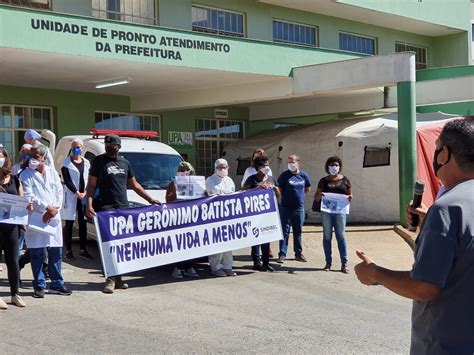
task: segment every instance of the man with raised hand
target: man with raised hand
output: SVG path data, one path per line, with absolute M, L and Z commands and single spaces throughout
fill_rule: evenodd
M 414 254 L 415 260 L 411 271 L 393 271 L 379 266 L 369 257 L 361 251 L 356 251 L 362 262 L 355 267 L 355 272 L 361 283 L 368 285 L 381 285 L 400 295 L 414 300 L 412 314 L 411 354 L 474 354 L 474 196 L 474 116 L 449 121 L 444 127 L 438 139 L 433 161 L 434 172 L 447 189 L 435 202 L 426 214 L 417 240 Z M 419 214 L 423 218 L 423 211 L 411 208 L 409 212 Z

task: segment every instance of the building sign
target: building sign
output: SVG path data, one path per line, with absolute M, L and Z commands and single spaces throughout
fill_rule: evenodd
M 169 131 L 168 134 L 168 144 L 177 146 L 192 145 L 193 145 L 193 136 L 192 132 L 187 132 Z
M 225 119 L 227 119 L 229 117 L 227 109 L 215 109 L 214 112 L 214 118 Z

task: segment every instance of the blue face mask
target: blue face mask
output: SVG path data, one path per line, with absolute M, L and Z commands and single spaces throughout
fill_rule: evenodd
M 338 166 L 329 166 L 328 169 L 330 174 L 333 175 L 337 175 L 339 173 L 340 167 Z
M 81 153 L 81 149 L 78 147 L 76 147 L 72 149 L 72 155 L 77 156 L 79 156 Z

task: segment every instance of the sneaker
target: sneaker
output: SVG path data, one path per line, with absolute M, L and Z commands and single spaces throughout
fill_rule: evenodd
M 323 271 L 330 271 L 331 269 L 331 263 L 329 263 L 327 262 L 323 269 Z
M 74 255 L 73 254 L 72 250 L 67 250 L 65 254 L 65 259 L 70 261 L 74 261 L 75 259 Z
M 260 263 L 255 264 L 253 266 L 253 270 L 260 271 L 261 271 L 261 270 L 263 267 L 264 266 Z
M 346 264 L 342 264 L 341 267 L 341 272 L 347 274 L 349 273 L 349 269 L 348 271 L 347 266 Z
M 212 275 L 219 277 L 225 277 L 227 276 L 226 272 L 222 269 L 217 269 L 219 270 L 212 271 Z
M 80 250 L 79 254 L 77 255 L 80 257 L 84 259 L 91 260 L 93 260 L 93 256 L 86 250 Z
M 8 309 L 8 305 L 7 304 L 4 300 L 0 298 L 0 310 L 4 310 Z
M 301 255 L 295 256 L 295 260 L 301 262 L 307 262 L 307 261 L 303 254 L 299 254 Z
M 177 268 L 176 266 L 173 270 L 172 274 L 171 276 L 176 279 L 183 279 L 183 272 L 182 270 Z
M 41 287 L 36 287 L 35 289 L 34 287 L 34 292 L 33 297 L 36 298 L 44 298 L 45 294 L 45 293 L 44 289 L 40 288 Z
M 284 255 L 280 255 L 278 259 L 275 261 L 278 263 L 283 264 L 285 260 L 285 256 Z
M 114 279 L 110 278 L 106 278 L 105 286 L 102 292 L 108 294 L 112 294 L 114 291 L 115 287 L 115 283 Z
M 21 308 L 26 307 L 26 303 L 23 300 L 19 295 L 15 295 L 11 297 L 11 303 L 16 306 Z
M 184 276 L 192 277 L 193 278 L 198 278 L 199 276 L 199 275 L 193 267 L 191 267 L 184 271 Z
M 231 269 L 223 269 L 224 273 L 225 271 L 226 276 L 237 276 L 237 273 Z
M 127 283 L 123 282 L 122 277 L 120 276 L 116 276 L 115 279 L 115 289 L 120 289 L 125 290 L 129 287 Z
M 72 294 L 72 291 L 67 288 L 63 285 L 55 287 L 50 287 L 49 292 L 51 294 L 56 294 L 61 295 L 68 296 Z

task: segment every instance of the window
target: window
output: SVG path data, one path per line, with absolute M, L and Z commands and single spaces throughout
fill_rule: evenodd
M 222 156 L 226 145 L 230 143 L 244 138 L 243 126 L 243 122 L 230 120 L 202 119 L 196 119 L 196 126 L 195 138 L 196 146 L 196 170 L 199 175 L 209 176 L 213 174 L 214 170 L 214 165 L 215 160 Z
M 22 144 L 24 144 L 24 132 L 28 129 L 34 129 L 40 131 L 43 129 L 52 129 L 53 116 L 51 107 L 24 106 L 4 104 L 0 104 L 0 141 L 11 155 L 12 159 L 16 161 L 18 152 Z
M 339 49 L 347 51 L 367 54 L 374 55 L 377 53 L 376 42 L 376 38 L 358 35 L 348 33 L 340 32 L 339 35 Z
M 94 17 L 105 19 L 110 19 L 120 21 L 152 25 L 156 24 L 155 4 L 155 0 L 92 0 L 92 13 Z
M 156 131 L 160 133 L 160 116 L 129 113 L 103 112 L 95 112 L 95 128 L 100 129 L 130 130 L 139 131 Z
M 318 46 L 318 28 L 314 26 L 311 26 L 295 23 L 279 20 L 273 20 L 273 40 L 276 42 L 280 42 L 297 44 L 311 46 Z
M 406 52 L 408 51 L 415 52 L 416 56 L 415 55 L 416 70 L 425 69 L 428 67 L 427 54 L 427 48 L 411 45 L 405 44 L 407 43 L 396 42 L 395 45 L 395 51 L 398 52 Z
M 50 10 L 51 8 L 51 0 L 0 0 L 0 4 L 1 3 L 17 6 L 28 7 L 40 9 L 45 9 Z
M 192 30 L 194 31 L 210 33 L 227 36 L 241 37 L 245 37 L 244 24 L 244 14 L 220 9 L 200 6 L 192 5 Z
M 364 150 L 364 154 L 363 167 L 365 168 L 369 167 L 390 166 L 390 153 L 391 147 L 389 143 L 389 146 L 383 147 L 373 147 L 365 146 Z

